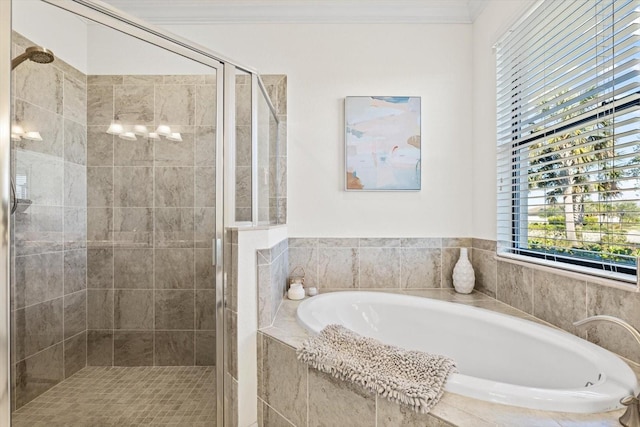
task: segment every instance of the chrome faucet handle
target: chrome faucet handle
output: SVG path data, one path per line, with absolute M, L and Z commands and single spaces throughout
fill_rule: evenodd
M 620 402 L 623 405 L 627 407 L 625 412 L 619 419 L 620 424 L 625 427 L 640 427 L 640 394 L 638 397 L 631 395 L 621 399 Z
M 608 322 L 619 325 L 625 329 L 634 337 L 636 341 L 640 344 L 640 331 L 631 325 L 627 322 L 623 320 L 613 316 L 603 315 L 596 315 L 572 323 L 576 326 L 579 326 L 596 321 L 603 321 Z

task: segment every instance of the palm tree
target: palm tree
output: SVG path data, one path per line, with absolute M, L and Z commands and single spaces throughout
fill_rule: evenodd
M 559 134 L 531 145 L 528 152 L 529 158 L 528 180 L 530 188 L 543 189 L 547 203 L 554 205 L 561 200 L 564 207 L 565 227 L 565 236 L 571 247 L 581 247 L 582 244 L 577 235 L 576 224 L 582 224 L 584 219 L 585 203 L 590 200 L 590 193 L 597 191 L 604 199 L 612 199 L 620 194 L 618 187 L 619 173 L 606 167 L 607 161 L 611 162 L 614 156 L 614 140 L 609 129 L 610 121 L 602 121 Z M 562 120 L 566 122 L 586 112 L 586 108 L 576 108 L 575 100 L 579 95 L 563 98 L 564 90 L 543 103 L 542 113 L 550 108 L 565 105 L 555 115 L 562 116 Z M 590 104 L 591 98 L 584 98 L 576 105 Z M 590 177 L 590 170 L 596 175 Z M 535 129 L 533 134 L 541 129 Z

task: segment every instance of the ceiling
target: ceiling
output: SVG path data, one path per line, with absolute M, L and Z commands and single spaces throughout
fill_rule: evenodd
M 125 12 L 155 24 L 198 24 L 221 23 L 472 23 L 489 0 L 105 0 L 111 5 Z

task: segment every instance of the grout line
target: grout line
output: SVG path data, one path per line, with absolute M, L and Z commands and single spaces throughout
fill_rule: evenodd
M 374 397 L 374 426 L 377 427 L 378 427 L 378 401 L 379 397 L 377 393 L 376 393 Z
M 85 149 L 84 153 L 85 183 L 85 207 L 84 218 L 85 222 L 84 227 L 84 266 L 85 270 L 84 279 L 85 301 L 85 354 L 84 367 L 88 367 L 88 361 L 89 339 L 88 332 L 89 304 L 88 279 L 89 275 L 88 250 L 88 181 L 89 140 L 88 123 L 88 85 L 86 82 L 86 75 L 84 88 L 85 94 Z
M 156 143 L 152 141 L 151 146 L 152 156 L 151 160 L 152 200 L 152 256 L 153 260 L 152 261 L 152 317 L 153 321 L 152 344 L 152 365 L 155 366 L 157 362 L 156 359 L 156 312 L 155 308 L 156 304 L 156 288 L 157 284 L 155 279 L 156 275 L 156 238 L 155 238 L 157 229 L 156 218 L 156 213 L 157 213 L 155 204 L 156 194 L 156 183 L 155 179 L 156 173 Z M 153 119 L 154 127 L 159 126 L 156 122 L 156 108 L 157 100 L 156 96 L 158 88 L 156 87 L 158 86 L 154 81 L 153 86 Z M 162 82 L 164 85 L 165 76 L 162 76 Z M 195 341 L 195 334 L 194 336 L 194 343 Z
M 531 269 L 532 287 L 532 313 L 531 313 L 535 318 L 535 311 L 536 313 L 535 306 L 535 293 L 536 285 L 535 287 L 536 277 L 536 271 L 535 269 Z M 497 274 L 497 267 L 496 269 L 496 276 Z M 496 298 L 497 300 L 497 296 L 496 294 Z M 496 282 L 497 284 L 497 279 Z
M 194 97 L 193 104 L 193 133 L 191 159 L 191 163 L 193 166 L 193 201 L 194 207 L 192 210 L 192 222 L 191 237 L 193 244 L 193 263 L 192 265 L 193 279 L 192 285 L 193 289 L 193 340 L 192 351 L 193 349 L 192 365 L 196 366 L 196 341 L 197 319 L 198 312 L 197 307 L 197 268 L 196 229 L 196 215 L 198 191 L 197 190 L 197 177 L 196 158 L 195 154 L 196 150 L 196 123 L 198 112 L 198 85 L 196 82 L 193 86 L 193 93 Z M 202 85 L 205 79 L 204 77 Z
M 110 238 L 111 244 L 111 264 L 112 269 L 111 286 L 112 292 L 111 329 L 110 333 L 111 337 L 112 350 L 111 361 L 111 366 L 115 366 L 115 286 L 115 208 L 115 141 L 115 137 L 111 135 L 112 149 L 112 160 L 111 164 L 112 180 L 111 209 L 111 234 Z M 111 120 L 115 119 L 115 93 L 116 85 L 112 84 L 112 115 Z
M 13 313 L 30 308 L 43 304 L 52 302 L 60 299 L 64 299 L 64 295 L 62 295 L 57 297 L 47 300 L 31 304 L 27 306 L 22 306 L 18 308 L 14 308 L 14 309 L 10 311 Z M 74 293 L 81 292 L 82 291 L 78 291 Z M 64 306 L 64 302 L 63 300 L 63 304 Z
M 399 268 L 398 275 L 398 289 L 402 289 L 402 273 L 403 269 L 402 256 L 402 248 L 400 245 L 397 249 L 396 247 L 397 252 Z
M 268 406 L 268 407 L 281 417 L 290 424 L 295 427 L 295 424 L 282 414 L 282 413 L 275 409 L 275 408 L 265 401 L 263 401 L 264 405 Z M 263 414 L 263 420 L 264 418 L 264 412 Z
M 64 84 L 64 77 L 65 73 L 62 73 L 62 125 L 63 129 L 62 134 L 62 210 L 63 217 L 62 222 L 62 245 L 63 249 L 62 260 L 62 312 L 62 323 L 61 327 L 62 331 L 62 379 L 66 378 L 65 361 L 65 285 L 64 262 L 64 257 L 66 249 L 66 237 L 65 216 L 67 187 L 66 178 L 66 170 L 67 168 L 65 158 L 67 145 L 64 121 L 64 101 L 65 97 Z
M 362 288 L 362 271 L 361 262 L 362 254 L 360 246 L 360 239 L 358 238 L 357 250 L 358 268 L 358 285 L 356 289 L 358 290 Z
M 16 365 L 21 362 L 29 359 L 50 349 L 58 345 L 60 345 L 64 343 L 64 334 L 62 340 L 48 346 L 30 355 L 19 360 L 16 360 L 15 363 Z
M 588 283 L 585 279 L 585 309 L 583 319 L 587 317 L 588 315 L 588 299 L 589 301 L 588 294 Z M 588 340 L 589 332 L 589 328 L 585 328 L 583 336 L 585 340 Z
M 444 285 L 444 249 L 441 241 L 440 248 L 440 288 L 442 289 L 444 288 L 443 283 Z

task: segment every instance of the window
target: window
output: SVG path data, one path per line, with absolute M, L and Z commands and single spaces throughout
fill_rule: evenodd
M 498 218 L 498 240 L 499 254 L 574 270 L 635 282 L 640 242 L 640 0 L 594 0 L 576 1 L 544 0 L 521 21 L 497 44 Z

